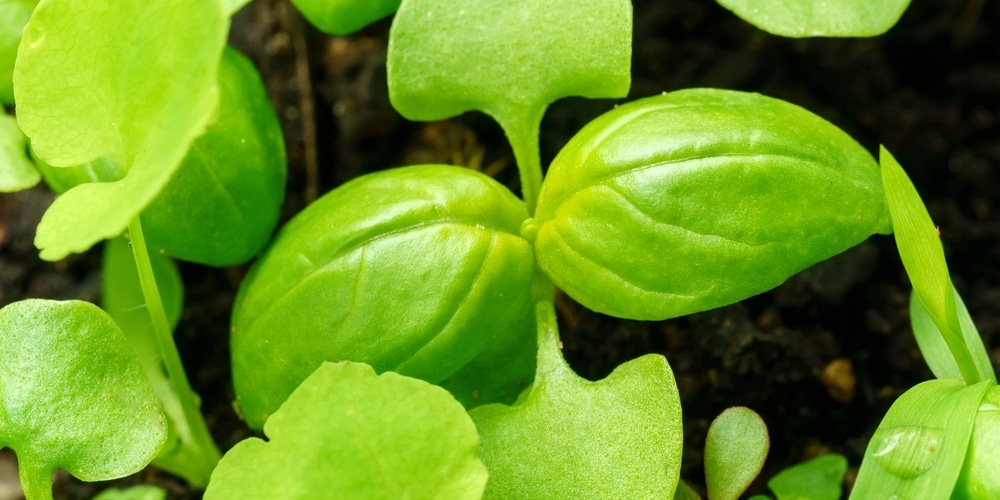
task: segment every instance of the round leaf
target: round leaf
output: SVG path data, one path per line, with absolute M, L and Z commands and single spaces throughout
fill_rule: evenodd
M 142 221 L 150 249 L 183 260 L 220 267 L 243 263 L 257 254 L 268 241 L 276 225 L 285 191 L 286 170 L 285 151 L 281 129 L 259 75 L 250 61 L 231 48 L 224 52 L 219 69 L 220 109 L 218 118 L 203 135 L 193 142 L 176 174 L 142 213 Z
M 517 334 L 512 328 L 525 323 L 520 315 L 531 314 L 529 287 L 534 266 L 529 244 L 518 235 L 527 214 L 523 205 L 511 192 L 487 176 L 463 168 L 442 166 L 415 166 L 371 174 L 352 181 L 317 200 L 286 225 L 244 281 L 234 309 L 232 336 L 233 370 L 237 400 L 249 424 L 257 428 L 322 361 L 344 359 L 368 363 L 379 372 L 390 370 L 436 383 L 454 373 L 494 340 Z
M 839 129 L 797 106 L 755 94 L 709 89 L 692 89 L 640 100 L 620 107 L 596 119 L 573 138 L 554 160 L 542 188 L 535 220 L 526 225 L 525 235 L 535 240 L 536 260 L 558 286 L 591 310 L 631 319 L 663 319 L 723 306 L 773 288 L 798 271 L 852 247 L 877 231 L 891 231 L 878 166 L 865 150 Z
M 130 221 L 158 194 L 178 167 L 193 139 L 201 134 L 217 108 L 217 70 L 229 25 L 220 2 L 197 0 L 154 0 L 119 2 L 108 0 L 41 0 L 25 28 L 15 65 L 14 80 L 19 122 L 39 158 L 56 167 L 81 165 L 108 156 L 127 175 L 119 182 L 84 184 L 68 191 L 54 202 L 40 222 L 35 242 L 45 259 L 58 260 L 73 252 L 82 252 L 98 241 L 121 234 Z
M 292 0 L 293 5 L 316 27 L 326 33 L 336 35 L 345 35 L 358 30 L 377 20 L 382 18 L 396 11 L 402 0 Z
M 267 421 L 264 430 L 270 441 L 253 438 L 241 442 L 226 454 L 213 474 L 205 496 L 206 500 L 260 498 L 306 499 L 327 498 L 398 499 L 405 498 L 480 499 L 488 473 L 477 455 L 479 443 L 475 428 L 470 418 L 448 392 L 425 382 L 392 373 L 377 375 L 368 365 L 342 362 L 321 364 Z
M 129 349 L 123 334 L 108 315 L 94 305 L 79 301 L 61 302 L 33 299 L 10 304 L 0 311 L 0 446 L 8 446 L 16 452 L 27 494 L 49 491 L 52 472 L 61 467 L 84 481 L 109 480 L 137 472 L 154 458 L 166 439 L 166 427 L 155 397 L 135 356 Z
M 717 0 L 720 4 L 754 26 L 773 34 L 790 37 L 828 36 L 833 37 L 869 37 L 883 34 L 897 22 L 911 0 Z
M 758 414 L 744 406 L 725 409 L 712 423 L 707 434 L 705 448 L 705 472 L 708 497 L 712 500 L 737 500 L 759 473 L 765 461 L 770 445 L 766 425 Z

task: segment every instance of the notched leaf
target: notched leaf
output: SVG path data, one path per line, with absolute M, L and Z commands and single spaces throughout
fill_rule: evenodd
M 533 270 L 530 244 L 519 236 L 520 225 L 528 217 L 523 203 L 494 179 L 464 168 L 425 164 L 366 175 L 342 186 L 313 203 L 280 230 L 270 247 L 245 278 L 234 309 L 232 339 L 234 380 L 238 402 L 250 425 L 257 428 L 322 361 L 348 360 L 369 363 L 379 372 L 390 370 L 436 383 L 453 374 L 490 344 L 513 334 L 531 312 L 529 287 Z M 520 350 L 533 354 L 533 346 L 527 343 Z
M 263 429 L 269 441 L 251 438 L 240 443 L 227 453 L 214 472 L 205 495 L 206 500 L 258 498 L 340 498 L 389 499 L 411 498 L 479 499 L 488 474 L 477 455 L 479 443 L 474 425 L 464 410 L 447 391 L 428 383 L 391 372 L 377 375 L 369 365 L 348 362 L 324 363 L 299 386 L 267 421 Z
M 796 272 L 854 246 L 873 233 L 891 231 L 878 168 L 870 154 L 838 128 L 797 106 L 756 94 L 710 89 L 694 89 L 670 93 L 623 105 L 593 121 L 572 139 L 555 159 L 542 186 L 534 228 L 536 260 L 558 286 L 590 309 L 619 317 L 654 320 L 684 315 L 729 304 L 775 287 Z
M 153 392 L 135 356 L 130 350 L 122 333 L 109 316 L 94 305 L 79 301 L 61 302 L 33 299 L 13 303 L 0 310 L 0 417 L 0 445 L 12 448 L 17 454 L 22 483 L 29 498 L 51 496 L 51 475 L 59 467 L 86 481 L 109 480 L 137 472 L 154 458 L 166 439 L 166 426 Z

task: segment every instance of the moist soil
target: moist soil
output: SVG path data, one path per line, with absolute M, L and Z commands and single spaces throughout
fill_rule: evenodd
M 710 0 L 635 1 L 631 99 L 689 87 L 714 87 L 758 92 L 798 104 L 840 126 L 872 152 L 883 143 L 908 171 L 940 229 L 954 281 L 979 328 L 995 366 L 1000 362 L 1000 270 L 994 265 L 1000 252 L 1000 215 L 995 214 L 1000 164 L 1000 33 L 1000 4 L 983 0 L 925 0 L 913 3 L 888 35 L 867 39 L 784 39 L 756 30 Z M 907 307 L 910 289 L 890 236 L 876 236 L 841 255 L 798 274 L 773 291 L 724 308 L 662 322 L 627 321 L 601 315 L 560 297 L 559 310 L 565 357 L 581 376 L 599 380 L 618 365 L 648 352 L 666 355 L 676 376 L 683 406 L 685 437 L 682 477 L 697 486 L 703 484 L 702 449 L 709 422 L 726 407 L 744 404 L 760 413 L 771 430 L 771 450 L 762 477 L 825 452 L 844 453 L 851 463 L 845 486 L 850 486 L 869 438 L 894 398 L 913 385 L 932 377 L 911 337 Z M 348 37 L 329 37 L 316 31 L 284 0 L 256 0 L 234 16 L 231 43 L 257 63 L 284 128 L 290 169 L 284 221 L 317 196 L 359 175 L 393 166 L 434 162 L 462 164 L 487 171 L 518 192 L 513 156 L 500 128 L 483 114 L 471 113 L 442 122 L 414 123 L 397 116 L 388 101 L 385 68 L 388 19 Z M 193 386 L 202 395 L 209 426 L 223 450 L 251 434 L 233 411 L 227 336 L 230 307 L 246 266 L 221 270 L 181 263 L 186 289 L 185 309 L 176 336 Z M 32 244 L 35 226 L 54 196 L 42 186 L 25 192 L 0 196 L 0 305 L 25 298 L 100 300 L 99 251 L 93 250 L 56 263 L 41 262 Z M 623 101 L 572 99 L 553 104 L 542 123 L 541 144 L 544 165 L 583 124 Z M 200 498 L 200 494 L 166 473 L 150 468 L 136 476 L 111 483 L 85 484 L 58 473 L 55 498 L 88 498 L 104 488 L 150 481 L 166 487 L 172 498 Z M 17 498 L 13 458 L 9 450 L 0 456 L 0 498 Z M 766 493 L 764 481 L 758 479 L 749 492 Z

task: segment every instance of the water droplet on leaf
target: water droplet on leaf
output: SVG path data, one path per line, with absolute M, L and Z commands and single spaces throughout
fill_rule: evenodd
M 917 426 L 898 426 L 885 429 L 879 429 L 872 438 L 877 448 L 873 455 L 877 463 L 888 472 L 902 478 L 914 478 L 931 468 L 940 449 L 943 433 L 942 429 Z

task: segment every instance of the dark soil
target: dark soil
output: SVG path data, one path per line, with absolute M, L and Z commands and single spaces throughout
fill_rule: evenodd
M 632 99 L 687 87 L 717 87 L 760 92 L 801 105 L 841 127 L 872 151 L 884 143 L 909 172 L 941 230 L 954 281 L 982 334 L 996 366 L 1000 361 L 1000 273 L 1000 218 L 994 213 L 1000 182 L 1000 4 L 983 0 L 926 0 L 914 3 L 888 35 L 869 39 L 783 39 L 760 32 L 709 0 L 635 1 Z M 772 449 L 762 477 L 824 452 L 841 452 L 850 460 L 849 485 L 872 433 L 894 398 L 916 383 L 931 377 L 910 335 L 907 308 L 909 287 L 891 237 L 877 236 L 842 255 L 803 272 L 775 290 L 733 306 L 664 322 L 625 321 L 593 313 L 563 298 L 560 309 L 566 358 L 581 375 L 598 380 L 622 363 L 645 353 L 664 353 L 673 368 L 681 392 L 686 438 L 682 476 L 693 484 L 702 484 L 701 451 L 709 421 L 727 406 L 745 405 L 761 413 L 771 430 Z M 290 169 L 285 221 L 318 195 L 358 175 L 389 167 L 420 162 L 465 163 L 487 168 L 517 191 L 510 150 L 500 128 L 483 114 L 469 114 L 440 123 L 411 123 L 399 117 L 388 103 L 384 62 L 389 21 L 382 21 L 350 37 L 328 37 L 309 27 L 285 0 L 256 0 L 233 19 L 232 44 L 256 61 L 284 126 Z M 187 287 L 186 305 L 177 338 L 194 387 L 202 394 L 209 423 L 221 447 L 227 448 L 250 434 L 233 412 L 227 341 L 229 311 L 244 268 L 220 270 L 185 264 L 181 268 Z M 53 196 L 41 187 L 0 198 L 0 306 L 27 297 L 94 300 L 99 299 L 99 255 L 96 250 L 54 264 L 40 261 L 32 244 L 34 228 Z M 543 164 L 580 128 L 617 102 L 568 99 L 553 104 L 542 125 Z M 151 469 L 118 485 L 150 480 L 166 486 L 175 498 L 197 498 L 182 482 Z M 84 498 L 106 486 L 81 484 L 63 475 L 58 481 L 56 498 Z M 7 483 L 9 457 L 0 454 L 0 483 Z M 762 480 L 750 492 L 766 492 Z

